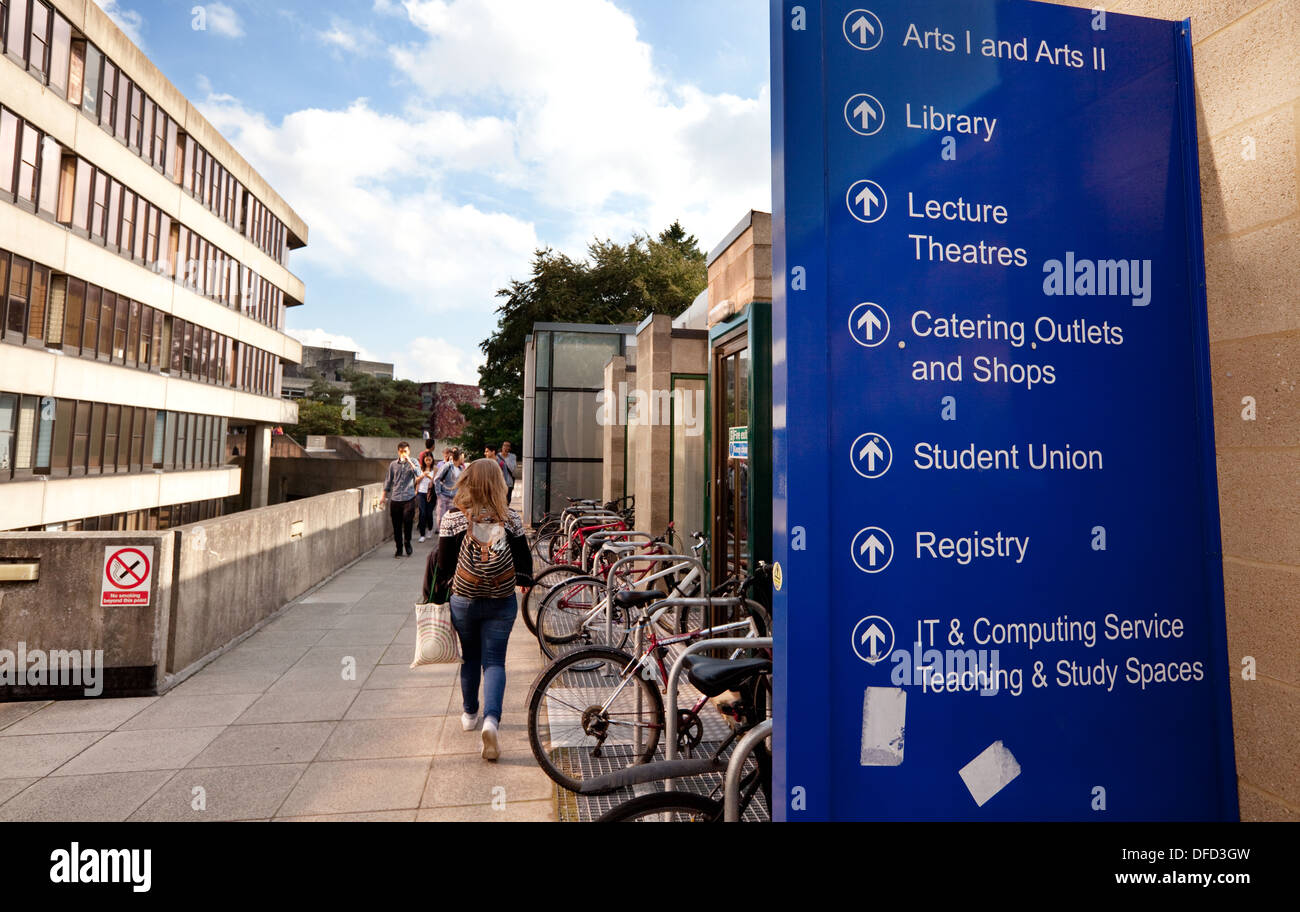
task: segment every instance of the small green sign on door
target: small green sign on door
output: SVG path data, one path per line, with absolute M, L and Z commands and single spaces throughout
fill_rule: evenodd
M 729 427 L 728 438 L 728 455 L 729 459 L 748 460 L 748 426 Z

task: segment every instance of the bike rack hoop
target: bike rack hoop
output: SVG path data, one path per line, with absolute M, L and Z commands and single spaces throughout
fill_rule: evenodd
M 620 566 L 626 563 L 636 562 L 657 563 L 686 563 L 693 564 L 700 572 L 700 579 L 704 579 L 705 572 L 702 562 L 694 556 L 678 555 L 631 555 L 619 559 L 613 564 L 608 572 L 606 583 L 606 600 L 612 602 L 615 573 Z M 606 643 L 612 639 L 613 617 L 612 605 L 607 605 L 606 612 Z M 667 575 L 666 570 L 663 575 Z
M 673 664 L 668 677 L 666 707 L 666 734 L 665 757 L 669 760 L 676 759 L 677 721 L 677 685 L 686 658 L 690 655 L 712 648 L 772 648 L 774 640 L 770 637 L 749 638 L 732 637 L 701 640 L 686 647 Z
M 757 725 L 744 736 L 733 751 L 729 761 L 725 776 L 724 793 L 724 822 L 740 822 L 739 795 L 739 786 L 743 765 L 759 744 L 771 734 L 774 721 L 767 719 Z

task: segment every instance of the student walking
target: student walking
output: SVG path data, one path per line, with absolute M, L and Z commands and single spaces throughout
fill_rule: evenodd
M 434 528 L 434 520 L 433 516 L 435 507 L 434 480 L 435 475 L 434 458 L 432 451 L 426 451 L 421 458 L 421 470 L 416 482 L 417 503 L 419 512 L 418 530 L 420 543 L 426 542 L 426 532 L 431 534 Z
M 412 554 L 411 536 L 416 506 L 415 481 L 419 474 L 418 468 L 411 458 L 409 443 L 403 442 L 398 445 L 398 457 L 388 466 L 381 503 L 388 502 L 394 534 L 396 559 L 403 556 L 403 551 L 408 556 Z
M 435 476 L 435 495 L 437 499 L 437 507 L 434 525 L 435 529 L 440 528 L 442 520 L 452 505 L 456 485 L 465 468 L 461 451 L 457 448 L 452 448 L 448 454 L 448 458 L 439 468 Z
M 517 467 L 517 457 L 512 451 L 512 443 L 508 441 L 503 441 L 498 460 L 501 462 L 507 486 L 507 503 L 513 503 L 513 489 L 518 476 Z
M 498 730 L 506 685 L 505 661 L 508 641 L 517 613 L 516 586 L 532 586 L 531 554 L 519 514 L 509 509 L 505 500 L 505 487 L 498 465 L 486 459 L 473 462 L 459 478 L 452 508 L 440 522 L 438 548 L 429 556 L 422 593 L 432 590 L 434 603 L 450 602 L 452 619 L 461 643 L 463 658 L 460 674 L 463 705 L 462 728 L 471 732 L 478 724 L 480 708 L 480 674 L 483 682 L 482 721 L 482 758 L 495 761 L 499 756 Z

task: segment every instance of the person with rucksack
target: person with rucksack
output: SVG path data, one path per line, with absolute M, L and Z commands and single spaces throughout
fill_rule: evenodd
M 505 486 L 498 464 L 484 458 L 469 465 L 457 482 L 452 509 L 440 521 L 438 549 L 431 554 L 427 565 L 423 591 L 437 604 L 450 603 L 452 622 L 459 638 L 463 657 L 460 673 L 463 707 L 462 728 L 471 732 L 478 724 L 480 712 L 480 674 L 482 679 L 482 758 L 495 761 L 500 755 L 498 732 L 503 706 L 506 681 L 505 662 L 508 642 L 518 610 L 515 586 L 532 586 L 532 560 L 521 517 L 505 502 Z

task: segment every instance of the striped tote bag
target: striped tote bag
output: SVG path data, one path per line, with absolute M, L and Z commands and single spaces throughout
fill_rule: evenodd
M 416 648 L 411 668 L 432 664 L 447 664 L 462 662 L 462 656 L 458 636 L 452 622 L 450 604 L 435 604 L 430 602 L 416 605 Z

